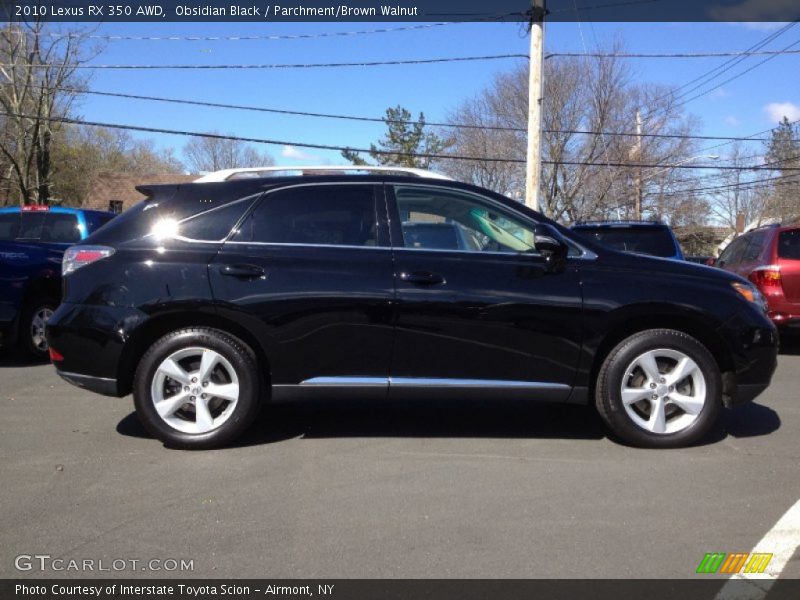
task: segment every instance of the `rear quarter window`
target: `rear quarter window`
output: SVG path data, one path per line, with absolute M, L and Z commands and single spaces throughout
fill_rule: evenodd
M 778 254 L 779 258 L 793 260 L 800 260 L 800 229 L 796 229 L 780 232 L 778 240 Z

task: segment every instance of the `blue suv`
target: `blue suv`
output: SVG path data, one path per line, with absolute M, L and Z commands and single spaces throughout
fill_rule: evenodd
M 686 260 L 679 243 L 669 226 L 658 221 L 597 221 L 595 222 L 579 222 L 570 228 L 607 247 L 619 251 L 636 253 L 677 260 Z
M 38 358 L 45 358 L 49 352 L 44 332 L 44 326 L 59 304 L 61 297 L 61 265 L 63 254 L 68 247 L 83 240 L 116 215 L 109 212 L 39 205 L 0 208 L 0 347 L 17 343 L 22 350 Z

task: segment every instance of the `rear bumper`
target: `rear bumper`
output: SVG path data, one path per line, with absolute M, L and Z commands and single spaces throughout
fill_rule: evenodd
M 80 388 L 104 395 L 111 396 L 120 396 L 116 379 L 98 377 L 67 372 L 56 369 L 57 374 L 66 381 Z

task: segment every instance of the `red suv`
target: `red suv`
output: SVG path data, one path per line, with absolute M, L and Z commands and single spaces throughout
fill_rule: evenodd
M 752 230 L 737 238 L 725 249 L 716 262 L 717 266 L 747 278 L 755 284 L 766 298 L 768 305 L 768 316 L 778 325 L 800 332 L 800 225 L 790 226 L 771 225 Z

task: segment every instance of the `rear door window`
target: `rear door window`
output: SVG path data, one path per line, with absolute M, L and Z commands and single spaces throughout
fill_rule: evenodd
M 717 264 L 721 267 L 726 266 L 733 266 L 739 264 L 743 254 L 746 249 L 749 240 L 745 237 L 739 237 L 732 242 L 723 252 L 720 256 Z
M 6 213 L 4 214 L 0 214 L 0 241 L 10 241 L 16 239 L 19 229 L 20 221 L 20 217 L 19 213 Z
M 753 262 L 757 261 L 761 254 L 766 240 L 766 232 L 760 231 L 749 236 L 749 242 L 743 253 L 741 261 L 744 262 Z
M 38 240 L 41 236 L 47 214 L 45 211 L 35 211 L 31 212 L 24 212 L 20 213 L 20 225 L 17 239 L 28 240 Z
M 375 185 L 318 185 L 299 187 L 268 193 L 235 234 L 232 241 L 280 244 L 356 246 L 378 246 L 378 222 L 375 201 Z
M 78 221 L 77 215 L 73 213 L 58 213 L 50 212 L 45 214 L 45 220 L 39 238 L 42 242 L 63 243 L 75 243 L 81 240 L 81 232 Z
M 800 229 L 782 231 L 779 235 L 778 244 L 778 254 L 779 258 L 793 260 L 800 260 Z

